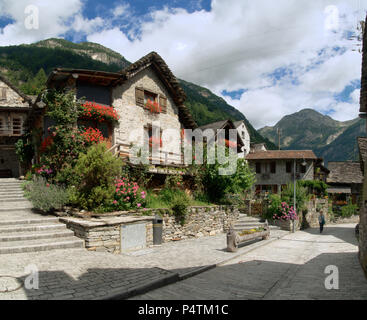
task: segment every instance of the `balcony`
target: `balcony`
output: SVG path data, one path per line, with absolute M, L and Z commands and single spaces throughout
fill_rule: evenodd
M 269 180 L 270 178 L 270 174 L 268 173 L 263 173 L 261 176 L 262 179 L 265 180 Z
M 183 154 L 179 154 L 171 152 L 163 151 L 159 151 L 156 155 L 152 156 L 151 152 L 148 158 L 150 165 L 181 168 L 185 168 L 188 166 L 184 164 L 184 158 Z M 116 156 L 120 157 L 127 162 L 134 163 L 134 158 L 131 157 L 130 152 L 131 146 L 127 144 L 122 143 L 118 143 L 108 150 Z M 135 159 L 139 160 L 137 157 Z

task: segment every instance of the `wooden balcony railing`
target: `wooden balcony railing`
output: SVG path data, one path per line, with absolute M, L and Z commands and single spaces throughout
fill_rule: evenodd
M 150 164 L 179 167 L 187 167 L 184 163 L 184 159 L 183 155 L 171 152 L 161 151 L 154 157 L 150 154 L 148 158 Z M 108 151 L 113 153 L 115 156 L 120 157 L 128 161 L 133 162 L 133 159 L 130 154 L 130 149 L 131 149 L 130 145 L 122 143 L 117 143 L 108 150 Z

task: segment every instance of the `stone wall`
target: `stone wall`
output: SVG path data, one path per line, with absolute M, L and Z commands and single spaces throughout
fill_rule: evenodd
M 310 201 L 309 201 L 307 205 L 307 213 L 303 216 L 303 220 L 302 223 L 303 228 L 309 228 L 307 227 L 315 228 L 319 227 L 319 223 L 318 218 L 321 210 L 323 211 L 325 218 L 326 223 L 330 223 L 329 209 L 329 205 L 328 200 L 324 199 L 315 199 Z
M 99 218 L 76 218 L 64 217 L 59 220 L 64 222 L 68 228 L 74 231 L 75 235 L 85 241 L 85 246 L 88 250 L 95 251 L 104 251 L 112 253 L 121 253 L 122 246 L 121 241 L 123 235 L 122 226 L 130 226 L 134 224 L 145 224 L 145 233 L 146 237 L 144 247 L 149 247 L 153 245 L 153 220 L 156 215 L 162 216 L 163 224 L 163 229 L 162 238 L 163 242 L 167 242 L 207 236 L 213 236 L 224 232 L 228 230 L 230 224 L 238 219 L 239 215 L 239 209 L 233 206 L 212 206 L 208 207 L 190 207 L 186 222 L 183 226 L 174 216 L 167 213 L 168 209 L 151 209 L 146 212 L 152 216 L 130 216 L 126 215 L 120 216 L 106 215 Z
M 225 232 L 229 229 L 229 225 L 237 220 L 239 216 L 239 212 L 238 208 L 231 206 L 215 206 L 211 207 L 191 207 L 185 224 L 181 225 L 179 221 L 176 220 L 174 216 L 166 214 L 163 215 L 163 241 L 166 242 L 182 240 L 192 238 L 198 238 L 206 236 L 213 236 Z

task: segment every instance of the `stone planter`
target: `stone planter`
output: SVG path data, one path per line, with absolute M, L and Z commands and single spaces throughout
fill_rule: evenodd
M 296 231 L 300 230 L 300 228 L 299 221 L 297 220 L 292 221 L 292 220 L 285 221 L 281 220 L 275 220 L 274 223 L 274 225 L 280 227 L 282 231 L 283 230 L 292 232 L 293 230 L 293 224 L 295 224 L 294 229 Z

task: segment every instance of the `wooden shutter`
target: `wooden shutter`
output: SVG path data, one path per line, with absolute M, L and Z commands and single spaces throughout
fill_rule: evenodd
M 23 121 L 22 117 L 13 117 L 12 121 L 12 125 L 13 135 L 22 135 L 23 133 Z
M 141 88 L 136 87 L 135 90 L 136 88 L 136 105 L 139 106 L 144 107 L 144 90 L 145 89 Z
M 167 113 L 167 98 L 163 96 L 159 96 L 159 101 L 160 99 L 159 103 L 162 109 L 162 113 Z
M 0 135 L 6 134 L 5 133 L 5 119 L 2 117 L 0 117 Z

